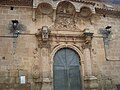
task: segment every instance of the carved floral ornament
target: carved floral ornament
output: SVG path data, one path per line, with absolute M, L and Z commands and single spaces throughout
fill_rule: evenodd
M 54 26 L 55 27 L 51 27 L 52 29 L 57 30 L 70 30 L 77 31 L 81 31 L 75 24 L 75 23 L 74 19 L 64 17 L 60 17 L 56 19 L 56 22 Z

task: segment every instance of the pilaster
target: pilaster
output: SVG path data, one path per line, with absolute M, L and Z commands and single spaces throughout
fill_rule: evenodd
M 84 35 L 85 41 L 83 45 L 84 58 L 85 66 L 85 75 L 84 80 L 85 84 L 84 88 L 85 86 L 85 90 L 97 90 L 98 86 L 97 79 L 96 77 L 92 75 L 92 66 L 91 53 L 91 45 L 93 34 L 93 33 L 88 32 L 84 32 Z

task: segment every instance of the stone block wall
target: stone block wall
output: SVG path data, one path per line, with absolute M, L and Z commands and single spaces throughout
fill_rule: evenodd
M 20 23 L 26 27 L 24 32 L 23 30 L 23 33 L 29 34 L 27 35 L 19 35 L 18 38 L 10 38 L 0 37 L 0 90 L 38 90 L 41 88 L 43 88 L 43 90 L 48 90 L 50 86 L 51 85 L 52 85 L 50 80 L 47 79 L 51 77 L 51 66 L 50 58 L 51 48 L 48 49 L 44 48 L 39 48 L 38 42 L 36 37 L 34 36 L 36 35 L 28 35 L 37 33 L 37 29 L 41 28 L 41 27 L 46 25 L 50 26 L 54 24 L 54 21 L 52 21 L 52 14 L 48 16 L 46 15 L 37 15 L 36 13 L 36 20 L 34 23 L 32 20 L 32 7 L 16 7 L 15 6 L 13 10 L 10 10 L 10 6 L 0 6 L 0 36 L 12 36 L 9 29 L 9 25 L 11 25 L 11 20 L 18 20 L 19 22 Z M 93 15 L 91 19 L 83 19 L 78 17 L 76 21 L 78 27 L 82 30 L 87 27 L 93 32 L 94 32 L 94 36 L 93 38 L 91 51 L 92 65 L 92 74 L 98 78 L 99 88 L 99 90 L 115 90 L 116 86 L 116 85 L 120 84 L 119 78 L 120 79 L 119 73 L 120 74 L 119 70 L 120 66 L 120 60 L 119 62 L 120 56 L 119 46 L 120 40 L 118 39 L 112 40 L 113 39 L 119 37 L 120 23 L 120 18 L 114 16 L 110 16 L 104 17 L 102 15 L 96 14 L 97 15 Z M 104 47 L 104 43 L 100 33 L 99 34 L 99 29 L 104 29 L 104 28 L 109 25 L 113 26 L 112 27 L 112 31 L 111 41 L 109 43 L 109 47 Z M 20 81 L 20 76 L 23 76 L 22 75 L 26 76 L 26 84 L 21 86 Z M 52 46 L 50 47 L 54 48 L 57 43 L 58 42 L 51 42 Z M 77 41 L 78 47 L 81 47 L 81 43 L 80 45 Z M 62 42 L 59 44 L 64 44 L 67 42 Z M 46 82 L 45 83 L 42 87 L 42 82 Z M 106 57 L 110 59 L 111 60 L 106 60 Z M 75 42 L 71 43 L 73 42 L 69 43 L 72 44 Z M 63 41 L 65 41 L 64 38 Z
M 49 77 L 50 75 L 50 67 L 48 67 L 48 63 L 44 63 L 50 58 L 46 57 L 49 55 L 47 51 L 46 53 L 46 49 L 44 50 L 38 49 L 38 41 L 35 35 L 41 27 L 47 24 L 47 25 L 51 25 L 52 24 L 51 20 L 52 21 L 49 17 L 42 15 L 44 16 L 37 15 L 36 18 L 37 18 L 36 22 L 33 22 L 32 19 L 32 7 L 16 6 L 11 11 L 11 6 L 0 6 L 0 90 L 40 90 L 41 86 L 41 81 L 42 83 L 41 77 L 44 76 L 44 78 Z M 12 24 L 11 20 L 18 20 L 19 24 L 24 25 L 25 29 L 25 30 L 21 32 L 27 34 L 25 35 L 20 35 L 16 38 L 12 38 L 12 33 L 10 33 L 10 27 Z M 21 85 L 20 82 L 20 76 L 25 76 L 26 78 L 26 84 Z M 2 37 L 5 36 L 10 36 L 9 38 L 7 37 Z M 43 71 L 40 69 L 43 68 Z
M 19 38 L 13 38 L 4 37 L 0 37 L 0 90 L 30 90 L 31 88 L 31 84 L 32 77 L 31 75 L 33 63 L 35 59 L 34 57 L 34 53 L 33 53 L 37 47 L 36 37 L 33 35 L 21 35 L 17 37 Z M 10 33 L 10 25 L 12 24 L 11 20 L 19 20 L 17 21 L 26 27 L 24 33 L 29 33 L 34 32 L 34 29 L 36 28 L 33 27 L 34 25 L 32 21 L 32 8 L 30 7 L 14 7 L 12 11 L 10 6 L 0 6 L 0 36 L 10 36 L 12 37 L 12 33 Z M 25 75 L 26 77 L 26 83 L 25 85 L 21 85 L 20 82 L 20 77 L 21 75 Z
M 119 78 L 120 80 L 119 72 L 120 74 L 119 70 L 120 66 L 120 59 L 119 57 L 120 53 L 119 46 L 120 42 L 119 38 L 120 24 L 120 19 L 119 17 L 111 16 L 107 16 L 105 17 L 101 15 L 97 15 L 93 16 L 93 22 L 97 22 L 98 23 L 94 23 L 95 30 L 94 28 L 95 31 L 96 29 L 95 37 L 93 38 L 92 51 L 91 49 L 92 53 L 92 60 L 93 64 L 92 64 L 93 66 L 92 67 L 93 73 L 97 78 L 98 76 L 99 90 L 116 90 L 116 85 L 119 85 L 120 83 Z M 98 37 L 101 35 L 99 31 L 100 29 L 104 29 L 107 26 L 112 26 L 111 31 L 111 37 L 109 39 L 108 45 L 105 45 L 104 41 L 103 43 L 103 38 Z

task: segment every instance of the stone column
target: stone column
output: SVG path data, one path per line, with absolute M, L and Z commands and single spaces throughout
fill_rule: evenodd
M 40 48 L 40 54 L 39 52 L 40 56 L 40 60 L 39 58 L 40 62 L 40 66 L 42 70 L 41 71 L 42 79 L 40 82 L 38 78 L 38 80 L 36 80 L 36 90 L 51 90 L 51 86 L 50 73 L 51 68 L 50 67 L 49 58 L 49 54 L 51 46 L 50 47 L 49 34 L 48 36 L 48 37 L 44 36 L 45 33 L 43 32 L 42 31 L 42 30 L 39 30 L 39 31 L 36 35 L 37 38 L 39 43 L 38 44 L 39 50 Z M 42 28 L 43 29 L 44 31 L 44 28 Z M 47 33 L 48 34 L 50 33 Z
M 50 49 L 46 48 L 42 48 L 41 54 L 42 60 L 42 65 L 43 75 L 43 79 L 42 86 L 41 90 L 51 90 L 51 86 L 50 73 L 50 66 L 49 62 L 48 58 L 49 60 L 48 55 L 49 51 L 48 50 Z
M 85 68 L 85 75 L 84 79 L 85 83 L 84 86 L 85 84 L 85 90 L 97 90 L 98 86 L 97 79 L 96 77 L 92 75 L 92 68 L 91 55 L 91 43 L 93 35 L 93 33 L 87 32 L 85 34 L 84 32 L 85 40 L 85 41 L 83 45 L 84 52 L 84 56 Z

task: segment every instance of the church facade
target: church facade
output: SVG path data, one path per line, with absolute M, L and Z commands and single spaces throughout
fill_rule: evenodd
M 103 1 L 95 0 L 2 0 L 0 3 L 0 90 L 119 90 L 120 88 L 120 54 L 120 40 L 119 36 L 120 32 L 120 5 L 118 0 L 117 3 L 111 1 L 109 4 Z

